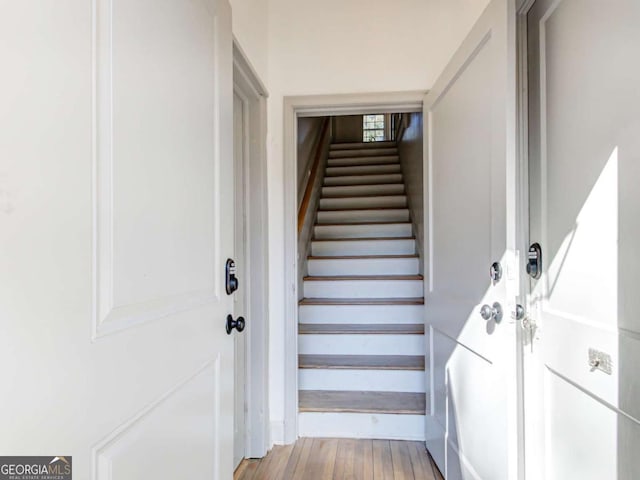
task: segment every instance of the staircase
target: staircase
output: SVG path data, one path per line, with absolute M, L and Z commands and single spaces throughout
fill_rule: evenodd
M 397 149 L 394 142 L 331 144 L 308 264 L 309 275 L 304 278 L 304 296 L 299 305 L 299 431 L 301 436 L 378 438 L 423 440 L 426 404 L 425 385 L 425 343 L 423 313 L 423 286 Z

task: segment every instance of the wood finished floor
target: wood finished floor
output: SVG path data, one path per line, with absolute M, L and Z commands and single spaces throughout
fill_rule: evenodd
M 244 460 L 234 474 L 234 480 L 420 480 L 444 480 L 425 448 L 423 443 L 404 441 L 309 438 L 301 438 L 293 445 L 275 446 L 264 459 Z

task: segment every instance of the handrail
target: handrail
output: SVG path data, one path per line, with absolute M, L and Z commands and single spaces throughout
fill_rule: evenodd
M 319 165 L 325 137 L 328 130 L 329 122 L 330 118 L 328 116 L 324 121 L 319 139 L 316 148 L 315 156 L 309 178 L 307 182 L 302 202 L 298 212 L 298 235 L 302 230 L 310 202 L 313 188 L 318 172 Z

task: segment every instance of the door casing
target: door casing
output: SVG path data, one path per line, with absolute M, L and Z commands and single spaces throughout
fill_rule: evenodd
M 516 229 L 516 243 L 519 253 L 519 285 L 517 303 L 528 309 L 527 302 L 529 279 L 526 269 L 526 253 L 528 249 L 529 229 L 529 183 L 528 150 L 528 92 L 527 13 L 536 0 L 518 0 L 516 23 L 517 79 L 517 125 L 516 142 L 518 171 L 516 205 L 518 219 Z M 518 328 L 518 346 L 519 350 L 518 361 L 518 392 L 519 396 L 518 407 L 521 413 L 518 417 L 518 430 L 520 434 L 521 447 L 519 451 L 519 478 L 534 478 L 532 465 L 542 460 L 537 453 L 535 442 L 529 432 L 534 431 L 534 425 L 537 420 L 525 410 L 528 404 L 526 398 L 537 391 L 535 382 L 524 373 L 531 370 L 533 360 L 525 352 L 525 336 L 522 328 Z
M 239 279 L 240 288 L 244 289 L 246 327 L 242 335 L 246 336 L 245 359 L 245 411 L 235 413 L 245 416 L 245 458 L 260 458 L 267 454 L 270 444 L 270 436 L 268 422 L 269 373 L 268 366 L 268 330 L 269 326 L 268 295 L 268 231 L 266 138 L 267 132 L 266 115 L 267 91 L 239 45 L 234 39 L 233 48 L 233 73 L 234 91 L 242 101 L 244 130 L 244 166 L 236 170 L 243 172 L 245 189 L 244 205 L 245 265 L 245 275 Z

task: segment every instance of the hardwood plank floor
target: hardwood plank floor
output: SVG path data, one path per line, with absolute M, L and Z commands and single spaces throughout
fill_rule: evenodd
M 442 476 L 422 443 L 405 441 L 340 439 L 322 438 L 301 438 L 294 445 L 274 447 L 265 458 L 244 460 L 234 474 L 234 480 L 256 480 L 260 479 L 279 480 L 442 480 Z

